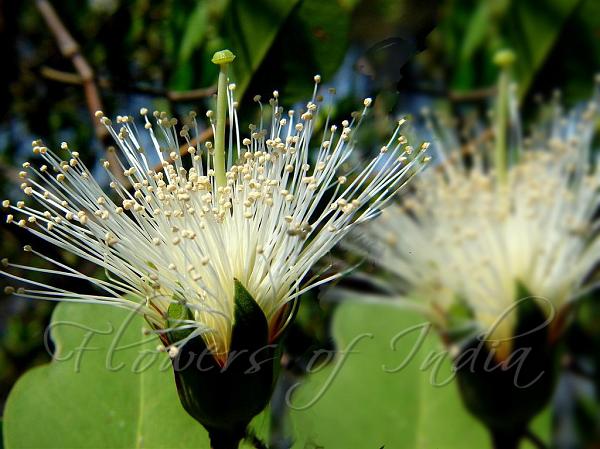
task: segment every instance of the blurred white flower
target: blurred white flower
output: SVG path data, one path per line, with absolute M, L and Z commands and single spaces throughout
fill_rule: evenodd
M 599 97 L 598 92 L 586 106 L 563 115 L 558 104 L 552 105 L 549 116 L 537 123 L 528 138 L 522 140 L 515 105 L 511 105 L 514 132 L 510 144 L 512 159 L 500 180 L 493 155 L 497 140 L 491 131 L 480 131 L 467 138 L 468 144 L 460 148 L 458 133 L 439 124 L 433 116 L 429 122 L 437 137 L 434 143 L 442 162 L 423 173 L 411 186 L 412 192 L 384 211 L 381 218 L 364 226 L 363 242 L 350 245 L 389 273 L 385 287 L 408 303 L 424 310 L 439 327 L 448 329 L 451 312 L 458 305 L 467 307 L 480 331 L 492 333 L 487 337 L 494 341 L 508 341 L 512 337 L 516 319 L 514 304 L 519 297 L 520 284 L 528 294 L 539 298 L 539 303 L 549 314 L 558 311 L 594 286 L 589 277 L 600 261 L 599 213 L 600 201 L 600 173 L 598 156 L 592 152 L 592 141 L 595 130 Z M 510 350 L 510 342 L 503 349 Z

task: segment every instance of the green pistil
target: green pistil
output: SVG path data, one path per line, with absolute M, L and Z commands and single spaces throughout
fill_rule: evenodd
M 515 57 L 514 53 L 510 50 L 501 50 L 494 56 L 494 63 L 500 67 L 500 72 L 498 80 L 498 90 L 495 121 L 496 125 L 495 134 L 495 143 L 494 164 L 498 180 L 501 184 L 506 182 L 508 168 L 507 159 L 508 148 L 507 147 L 507 134 L 509 107 L 509 93 L 510 73 L 509 75 L 510 66 L 514 63 Z
M 214 168 L 217 187 L 226 187 L 225 151 L 225 132 L 226 118 L 228 106 L 227 101 L 227 90 L 228 86 L 227 81 L 227 73 L 229 64 L 235 59 L 235 55 L 229 50 L 222 50 L 215 53 L 211 62 L 220 66 L 220 71 L 218 81 L 216 119 L 216 133 L 214 137 Z

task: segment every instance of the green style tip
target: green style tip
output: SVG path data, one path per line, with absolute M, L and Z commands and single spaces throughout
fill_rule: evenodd
M 494 56 L 493 61 L 498 67 L 505 68 L 511 66 L 515 62 L 516 58 L 515 54 L 512 50 L 508 49 L 498 50 Z
M 217 65 L 220 65 L 230 63 L 235 59 L 235 55 L 229 50 L 225 49 L 220 51 L 215 52 L 215 53 L 212 58 L 212 62 Z

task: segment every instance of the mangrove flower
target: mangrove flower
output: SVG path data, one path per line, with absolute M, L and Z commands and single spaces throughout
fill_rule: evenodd
M 490 158 L 495 140 L 487 131 L 473 136 L 470 143 L 459 150 L 451 151 L 458 139 L 446 130 L 437 135 L 435 142 L 441 163 L 421 176 L 412 185 L 414 191 L 383 211 L 382 217 L 363 228 L 369 242 L 377 242 L 382 251 L 364 253 L 393 276 L 391 288 L 421 308 L 425 307 L 430 317 L 442 327 L 449 324 L 447 318 L 457 305 L 466 306 L 480 330 L 491 330 L 490 341 L 505 341 L 504 351 L 510 350 L 510 341 L 516 321 L 516 311 L 513 306 L 521 288 L 537 298 L 548 314 L 560 311 L 591 288 L 589 276 L 600 259 L 600 238 L 597 212 L 600 205 L 600 173 L 597 156 L 591 153 L 599 99 L 597 93 L 587 105 L 562 115 L 557 104 L 543 121 L 533 126 L 531 134 L 525 139 L 515 138 L 514 161 L 502 176 L 504 183 Z
M 107 277 L 92 277 L 29 246 L 24 248 L 52 264 L 54 268 L 24 267 L 3 259 L 3 275 L 16 279 L 24 286 L 7 289 L 19 297 L 112 305 L 137 311 L 160 333 L 170 355 L 175 358 L 188 341 L 201 340 L 218 366 L 226 366 L 233 345 L 241 344 L 240 335 L 260 339 L 260 344 L 274 343 L 293 317 L 294 305 L 304 292 L 335 277 L 306 279 L 311 267 L 354 227 L 375 217 L 387 200 L 421 168 L 427 144 L 416 150 L 409 146 L 398 128 L 374 159 L 362 167 L 351 167 L 352 173 L 342 172 L 342 166 L 352 166 L 350 157 L 355 147 L 354 133 L 372 101 L 366 98 L 362 111 L 338 126 L 326 122 L 324 130 L 314 137 L 317 116 L 323 116 L 323 98 L 317 94 L 320 77 L 316 75 L 313 96 L 302 111 L 283 110 L 276 90 L 266 107 L 260 104 L 261 116 L 258 125 L 250 125 L 247 136 L 240 131 L 234 84 L 228 82 L 227 66 L 235 56 L 227 51 L 217 53 L 212 61 L 221 66 L 216 111 L 205 112 L 214 133 L 214 142 L 198 143 L 199 125 L 193 112 L 184 119 L 183 127 L 165 113 L 141 110 L 141 126 L 130 116 L 118 116 L 115 124 L 99 110 L 97 117 L 106 127 L 119 147 L 113 160 L 102 162 L 110 181 L 110 189 L 102 186 L 74 149 L 63 143 L 60 152 L 54 152 L 39 141 L 33 141 L 33 151 L 44 163 L 26 162 L 20 175 L 26 199 L 15 204 L 5 201 L 3 205 L 10 211 L 5 220 L 27 229 L 38 238 L 100 266 Z M 96 287 L 95 291 L 71 291 L 12 275 L 10 268 L 38 271 L 85 281 Z M 228 407 L 228 397 L 220 391 L 219 400 Z M 254 333 L 246 327 L 251 321 L 258 327 Z M 247 328 L 236 335 L 236 324 Z M 243 314 L 255 314 L 251 320 Z
M 598 90 L 586 105 L 564 114 L 557 102 L 549 106 L 527 136 L 522 139 L 514 96 L 508 95 L 507 118 L 462 140 L 436 117 L 427 114 L 440 162 L 412 183 L 413 191 L 384 211 L 381 218 L 362 228 L 364 243 L 351 245 L 387 273 L 383 287 L 404 304 L 421 309 L 458 351 L 456 366 L 467 362 L 470 375 L 478 371 L 465 359 L 473 355 L 463 351 L 473 344 L 491 353 L 496 362 L 488 362 L 488 368 L 499 362 L 506 368 L 527 350 L 530 361 L 537 360 L 537 375 L 546 371 L 546 377 L 535 385 L 542 385 L 551 374 L 553 342 L 564 327 L 564 318 L 572 303 L 595 287 L 594 272 L 600 261 L 600 240 L 598 214 L 600 203 L 600 171 L 598 156 L 592 150 L 600 98 Z M 513 386 L 527 384 L 523 379 L 510 378 L 502 388 L 497 382 L 501 374 L 490 374 L 488 388 L 466 396 L 466 402 L 490 399 L 489 407 L 497 410 L 482 419 L 500 427 L 517 419 L 516 407 L 533 415 L 539 401 L 521 396 L 532 389 L 513 390 Z M 471 406 L 481 418 L 484 414 L 479 403 Z M 533 319 L 527 297 L 535 306 L 537 317 Z M 512 429 L 518 435 L 527 416 Z M 552 383 L 549 379 L 543 401 L 548 399 Z M 533 339 L 540 335 L 541 327 L 546 337 L 534 344 Z M 475 335 L 480 335 L 477 343 L 468 340 Z M 471 387 L 477 380 L 469 378 Z

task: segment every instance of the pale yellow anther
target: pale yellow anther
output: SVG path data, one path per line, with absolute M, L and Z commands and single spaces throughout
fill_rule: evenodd
M 168 354 L 171 359 L 175 359 L 177 357 L 179 353 L 179 349 L 175 346 L 170 346 L 168 349 Z

